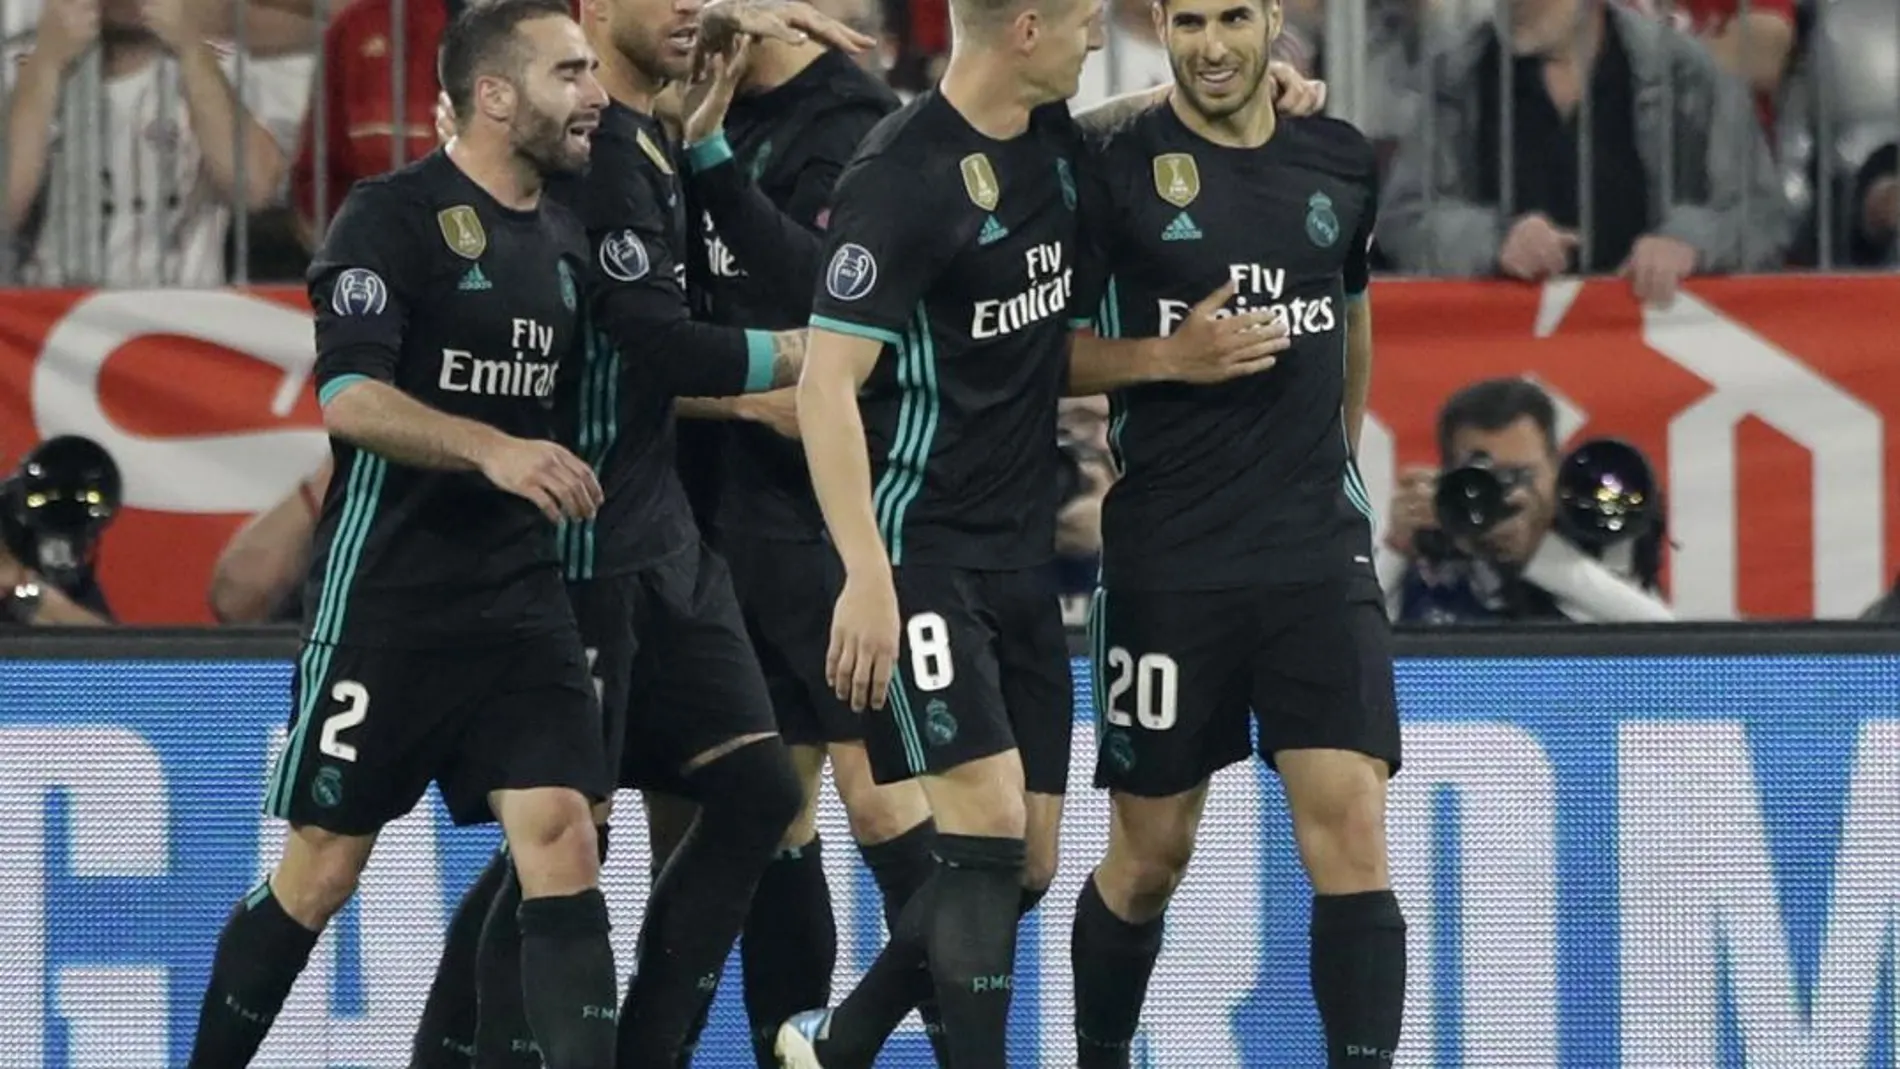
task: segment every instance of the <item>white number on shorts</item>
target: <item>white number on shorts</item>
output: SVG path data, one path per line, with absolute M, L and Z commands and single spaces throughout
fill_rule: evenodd
M 587 648 L 585 652 L 588 668 L 595 692 L 598 704 L 604 704 L 604 680 L 596 671 L 600 649 L 596 648 Z
M 947 624 L 941 615 L 933 612 L 915 614 L 907 621 L 906 628 L 914 686 L 925 693 L 947 689 L 954 681 L 954 667 L 950 651 Z
M 1143 654 L 1137 658 L 1124 648 L 1112 647 L 1107 654 L 1108 665 L 1114 676 L 1110 683 L 1104 715 L 1109 725 L 1126 728 L 1137 722 L 1146 730 L 1163 731 L 1174 728 L 1177 718 L 1178 664 L 1167 654 Z M 1131 689 L 1135 691 L 1135 712 L 1133 716 L 1122 710 L 1121 701 Z
M 355 762 L 358 752 L 354 745 L 340 741 L 338 736 L 344 731 L 361 724 L 366 719 L 369 700 L 367 689 L 358 682 L 345 680 L 335 683 L 331 692 L 334 699 L 345 704 L 345 708 L 329 716 L 323 723 L 319 744 L 320 752 L 341 761 Z

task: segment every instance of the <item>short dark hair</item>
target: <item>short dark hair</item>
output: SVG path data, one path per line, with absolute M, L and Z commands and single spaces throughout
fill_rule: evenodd
M 1458 429 L 1470 427 L 1486 431 L 1499 431 L 1526 417 L 1532 419 L 1542 433 L 1549 451 L 1554 454 L 1557 450 L 1556 417 L 1554 403 L 1548 394 L 1534 382 L 1520 377 L 1506 377 L 1479 381 L 1460 389 L 1442 407 L 1438 416 L 1437 435 L 1441 461 L 1449 464 L 1452 460 L 1452 439 Z
M 438 75 L 441 86 L 448 95 L 458 120 L 465 120 L 471 115 L 475 82 L 481 76 L 517 77 L 526 59 L 515 31 L 521 23 L 549 17 L 573 18 L 569 0 L 477 0 L 465 6 L 444 32 L 438 49 Z

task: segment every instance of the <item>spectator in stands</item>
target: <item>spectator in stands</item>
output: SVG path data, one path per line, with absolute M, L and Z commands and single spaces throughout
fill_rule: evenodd
M 405 0 L 400 41 L 392 31 L 393 0 L 355 0 L 338 13 L 325 31 L 322 50 L 323 152 L 318 156 L 315 96 L 292 170 L 291 197 L 307 242 L 313 248 L 320 226 L 332 217 L 355 180 L 381 174 L 431 153 L 437 145 L 433 113 L 439 90 L 435 58 L 440 37 L 464 0 Z M 399 85 L 401 114 L 396 114 Z M 403 56 L 391 55 L 400 44 Z
M 1402 271 L 1468 276 L 1498 274 L 1531 282 L 1566 273 L 1619 272 L 1644 302 L 1666 303 L 1691 274 L 1772 269 L 1781 263 L 1790 238 L 1790 215 L 1768 149 L 1741 83 L 1721 74 L 1705 48 L 1671 28 L 1604 0 L 1499 0 L 1509 5 L 1513 129 L 1500 131 L 1500 51 L 1505 46 L 1491 22 L 1474 29 L 1460 46 L 1435 58 L 1430 121 L 1401 141 L 1381 212 L 1379 241 Z M 1576 126 L 1586 90 L 1591 118 L 1586 192 Z M 1512 174 L 1501 180 L 1502 144 L 1508 139 Z M 1591 233 L 1577 232 L 1586 198 L 1591 208 Z
M 122 496 L 117 465 L 99 444 L 79 436 L 60 436 L 37 445 L 0 485 L 0 626 L 109 626 L 115 621 L 95 572 L 97 542 L 115 516 Z
M 1900 231 L 1900 146 L 1890 142 L 1873 152 L 1861 166 L 1853 179 L 1850 206 L 1849 262 L 1858 266 L 1876 266 L 1894 263 L 1896 249 L 1896 233 Z
M 1674 27 L 1703 41 L 1722 69 L 1742 79 L 1754 91 L 1761 127 L 1771 138 L 1775 127 L 1776 108 L 1784 76 L 1788 72 L 1795 45 L 1796 0 L 1628 0 L 1632 6 L 1650 14 L 1668 18 Z
M 302 612 L 300 594 L 310 556 L 311 542 L 332 469 L 331 459 L 326 455 L 318 469 L 277 505 L 252 517 L 228 542 L 215 563 L 208 601 L 215 618 L 223 624 L 257 624 L 300 621 Z
M 1104 0 L 1105 45 L 1087 57 L 1071 107 L 1080 111 L 1120 94 L 1154 87 L 1172 82 L 1172 70 L 1167 52 L 1161 45 L 1154 23 L 1153 4 L 1147 0 Z
M 1656 622 L 1674 619 L 1669 607 L 1654 594 L 1660 531 L 1610 547 L 1600 561 L 1555 530 L 1559 457 L 1554 403 L 1536 383 L 1515 378 L 1481 381 L 1458 392 L 1441 409 L 1438 419 L 1440 462 L 1445 471 L 1472 465 L 1487 466 L 1507 489 L 1507 499 L 1516 511 L 1474 538 L 1450 538 L 1440 529 L 1434 502 L 1440 471 L 1420 468 L 1403 473 L 1386 515 L 1387 526 L 1376 552 L 1376 567 L 1393 619 L 1405 623 L 1454 623 L 1548 620 L 1587 622 Z
M 186 0 L 47 0 L 37 27 L 32 51 L 10 76 L 3 230 L 20 236 L 29 250 L 24 277 L 28 283 L 215 286 L 225 283 L 225 243 L 233 206 L 256 211 L 278 199 L 287 161 L 270 128 L 293 128 L 302 110 L 303 85 L 291 87 L 253 64 L 242 93 L 233 92 L 235 54 L 208 43 Z M 71 71 L 96 45 L 101 49 L 102 114 L 97 125 L 61 130 L 58 120 L 62 90 Z M 98 138 L 101 164 L 96 186 L 51 188 L 49 162 L 60 138 Z M 85 258 L 102 266 L 96 279 L 65 258 L 74 240 L 100 242 Z M 102 231 L 96 236 L 79 232 L 91 208 L 82 198 L 98 196 Z

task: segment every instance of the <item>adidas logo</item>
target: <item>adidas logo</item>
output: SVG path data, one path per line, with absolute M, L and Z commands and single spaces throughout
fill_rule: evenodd
M 493 288 L 492 284 L 486 277 L 478 264 L 472 265 L 459 284 L 458 289 L 464 292 L 488 291 Z
M 987 218 L 978 238 L 978 246 L 985 246 L 1007 237 L 1009 232 L 993 214 Z
M 1184 241 L 1201 239 L 1204 235 L 1184 210 L 1166 227 L 1162 235 L 1162 241 Z

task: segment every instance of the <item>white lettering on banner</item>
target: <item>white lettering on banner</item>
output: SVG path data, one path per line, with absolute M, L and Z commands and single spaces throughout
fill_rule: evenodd
M 1900 920 L 1900 736 L 1900 722 L 1864 723 L 1854 751 L 1839 847 L 1828 885 L 1831 905 L 1809 998 L 1797 988 L 1750 749 L 1741 723 L 1626 723 L 1618 734 L 1623 1056 L 1626 1065 L 1716 1065 L 1718 1060 L 1721 968 L 1725 956 L 1746 1065 L 1753 1069 L 1855 1069 L 1865 1064 L 1875 1035 L 1900 1025 L 1873 1019 L 1882 979 L 1893 963 L 1892 934 Z
M 55 1007 L 67 1030 L 67 1069 L 119 1069 L 126 1066 L 162 1066 L 169 1060 L 167 1008 L 170 1004 L 169 971 L 162 966 L 138 967 L 87 966 L 61 969 L 56 984 Z
M 1458 808 L 1461 956 L 1465 1069 L 1536 1069 L 1558 1065 L 1556 790 L 1553 766 L 1540 745 L 1523 729 L 1504 723 L 1409 724 L 1404 731 L 1405 772 L 1390 782 L 1387 823 L 1393 885 L 1408 918 L 1408 968 L 1404 1035 L 1395 1063 L 1396 1069 L 1422 1069 L 1436 1064 L 1436 1031 L 1440 1009 L 1435 1000 L 1434 887 L 1436 800 L 1447 791 Z
M 1884 590 L 1882 510 L 1869 504 L 1883 500 L 1882 421 L 1877 412 L 1791 355 L 1685 292 L 1667 309 L 1645 308 L 1644 337 L 1651 346 L 1711 384 L 1715 391 L 1674 418 L 1669 428 L 1670 531 L 1696 565 L 1672 573 L 1672 602 L 1680 616 L 1730 619 L 1736 616 L 1738 494 L 1735 432 L 1743 419 L 1753 414 L 1807 449 L 1812 455 L 1814 608 L 1816 617 L 1855 617 Z
M 174 513 L 252 513 L 275 505 L 315 468 L 327 451 L 327 437 L 319 427 L 166 438 L 140 435 L 119 427 L 106 412 L 98 389 L 102 368 L 118 349 L 142 337 L 170 335 L 199 339 L 282 369 L 284 376 L 270 406 L 271 416 L 287 417 L 306 385 L 315 357 L 310 314 L 233 291 L 100 291 L 79 300 L 47 334 L 32 373 L 32 407 L 41 437 L 75 433 L 94 439 L 112 455 L 121 471 L 127 507 Z
M 7 894 L 0 894 L 0 1050 L 7 1065 L 40 1066 L 44 1061 L 46 964 L 46 805 L 50 794 L 60 792 L 66 800 L 69 840 L 65 845 L 72 878 L 160 877 L 168 873 L 169 837 L 168 787 L 158 755 L 135 733 L 112 727 L 0 728 L 0 856 L 6 867 Z M 164 1048 L 165 1035 L 139 1036 L 123 1028 L 114 1038 L 134 1049 Z M 128 1019 L 165 1024 L 168 1008 L 162 1001 L 154 1007 L 132 1011 Z M 81 1022 L 96 1032 L 97 1018 L 88 1012 Z M 164 992 L 164 969 L 158 969 L 158 992 Z
M 331 1004 L 339 951 L 335 922 L 322 936 L 253 1065 L 257 1069 L 303 1069 L 332 1063 L 393 1068 L 407 1065 L 420 992 L 427 992 L 439 960 L 445 920 L 435 827 L 437 806 L 428 803 L 384 827 L 378 837 L 374 857 L 363 873 L 354 901 L 358 914 L 362 1013 L 345 1016 L 332 1013 Z M 257 842 L 257 879 L 266 879 L 281 853 L 284 824 L 261 814 Z M 265 776 L 283 742 L 283 730 L 273 730 L 268 761 L 258 769 L 260 800 Z
M 1256 988 L 1261 964 L 1261 886 L 1258 878 L 1265 846 L 1261 832 L 1263 766 L 1250 762 L 1215 775 L 1195 852 L 1220 862 L 1198 866 L 1177 892 L 1167 913 L 1167 942 L 1149 987 L 1155 996 L 1135 1043 L 1145 1045 L 1147 1069 L 1237 1069 L 1245 1064 L 1234 1017 Z M 1109 809 L 1104 793 L 1078 790 L 1068 801 L 1061 826 L 1063 863 L 1042 907 L 1031 915 L 1039 929 L 1041 1065 L 1075 1065 L 1073 975 L 1067 960 L 1073 904 L 1107 846 Z M 1085 727 L 1072 748 L 1070 784 L 1091 783 L 1097 750 Z

